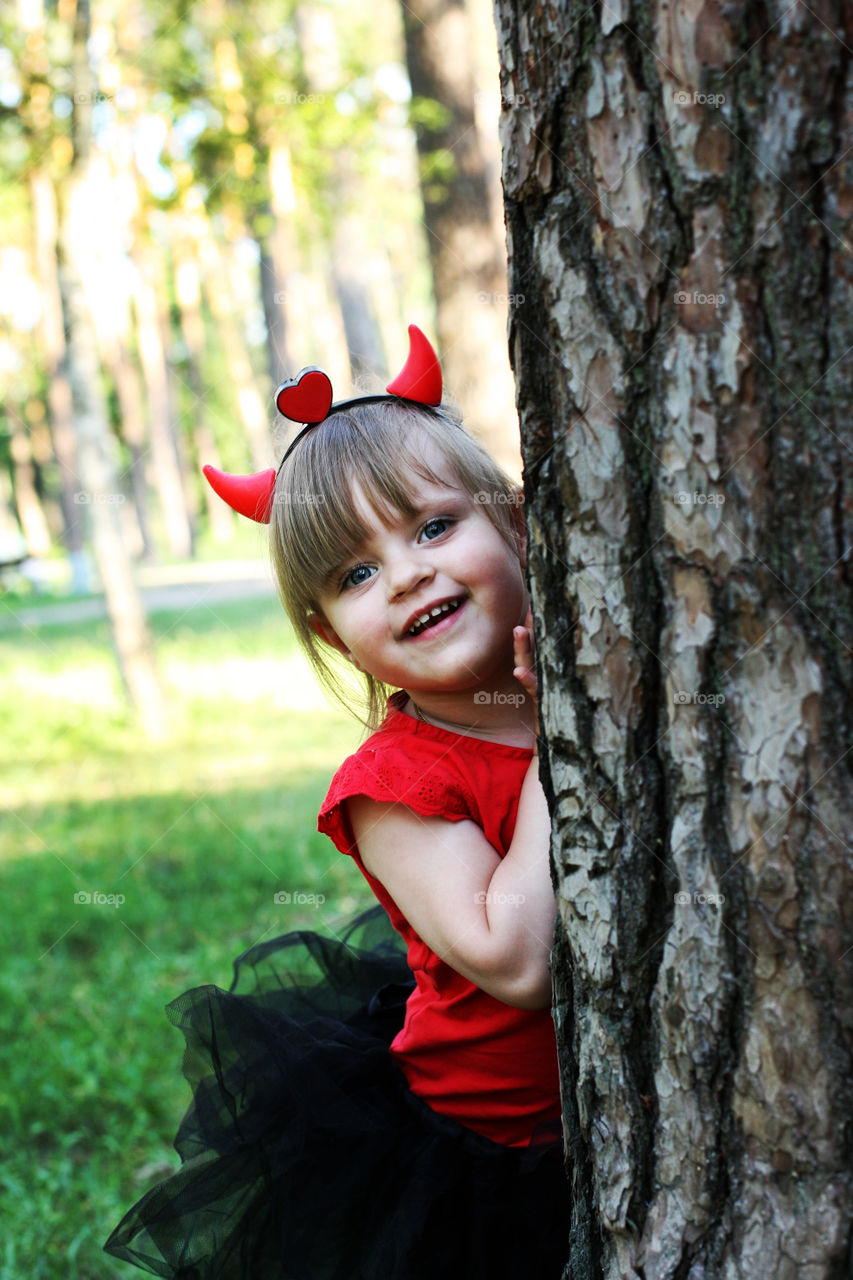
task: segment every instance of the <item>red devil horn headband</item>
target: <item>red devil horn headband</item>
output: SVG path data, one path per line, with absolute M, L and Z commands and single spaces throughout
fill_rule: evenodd
M 419 328 L 413 324 L 408 327 L 410 346 L 408 358 L 402 372 L 386 387 L 387 395 L 368 395 L 333 404 L 331 380 L 319 367 L 304 368 L 296 378 L 285 382 L 277 389 L 275 400 L 280 413 L 289 419 L 304 425 L 284 454 L 280 466 L 307 432 L 322 422 L 332 413 L 357 405 L 402 399 L 430 407 L 439 406 L 442 396 L 442 374 L 437 356 L 429 341 Z M 203 472 L 214 491 L 237 512 L 260 523 L 269 523 L 277 471 L 273 468 L 250 475 L 232 475 L 205 464 Z

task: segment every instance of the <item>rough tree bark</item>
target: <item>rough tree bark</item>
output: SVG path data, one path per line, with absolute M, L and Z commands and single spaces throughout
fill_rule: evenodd
M 504 175 L 512 292 L 525 300 L 510 313 L 510 352 L 518 384 L 541 686 L 543 778 L 552 808 L 559 917 L 553 967 L 566 1134 L 575 1199 L 568 1278 L 840 1280 L 853 1274 L 853 1063 L 853 857 L 851 853 L 851 488 L 853 372 L 853 22 L 850 6 L 777 3 L 588 4 L 495 0 L 502 66 Z

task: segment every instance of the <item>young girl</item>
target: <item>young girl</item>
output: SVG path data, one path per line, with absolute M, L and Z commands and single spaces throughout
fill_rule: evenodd
M 386 393 L 335 404 L 326 374 L 310 368 L 276 393 L 281 413 L 304 424 L 276 472 L 236 478 L 205 468 L 213 487 L 240 512 L 271 524 L 274 565 L 285 608 L 315 670 L 340 695 L 333 656 L 362 674 L 372 734 L 335 774 L 318 825 L 359 868 L 379 901 L 339 938 L 295 932 L 253 948 L 238 960 L 230 992 L 207 986 L 188 992 L 168 1007 L 187 1039 L 185 1070 L 195 1095 L 175 1141 L 183 1167 L 130 1211 L 108 1240 L 107 1251 L 162 1276 L 212 1280 L 482 1280 L 522 1276 L 558 1280 L 568 1253 L 569 1188 L 561 1150 L 559 1085 L 548 963 L 556 912 L 549 868 L 549 820 L 536 757 L 536 687 L 524 562 L 524 517 L 511 483 L 442 404 L 439 364 L 426 338 L 412 325 L 410 360 Z

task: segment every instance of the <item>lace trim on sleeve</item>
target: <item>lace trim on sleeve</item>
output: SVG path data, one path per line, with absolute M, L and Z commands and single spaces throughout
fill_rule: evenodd
M 412 760 L 404 748 L 397 748 L 391 753 L 367 748 L 344 761 L 334 778 L 318 819 L 318 829 L 330 836 L 342 852 L 351 852 L 351 835 L 341 813 L 341 802 L 351 796 L 362 795 L 378 801 L 404 804 L 423 816 L 440 816 L 453 820 L 471 817 L 474 811 L 474 799 L 464 782 L 440 759 Z

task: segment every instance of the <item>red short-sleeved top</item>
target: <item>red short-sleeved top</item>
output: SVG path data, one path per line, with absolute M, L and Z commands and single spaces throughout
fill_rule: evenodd
M 523 1010 L 504 1003 L 480 989 L 441 960 L 415 932 L 381 884 L 363 865 L 342 801 L 355 795 L 404 804 L 420 814 L 476 822 L 501 858 L 507 853 L 514 830 L 521 787 L 533 751 L 460 735 L 412 718 L 399 709 L 407 698 L 403 691 L 389 699 L 386 720 L 337 771 L 318 817 L 318 829 L 330 836 L 340 851 L 353 857 L 405 943 L 416 986 L 408 1000 L 404 1025 L 391 1044 L 391 1052 L 413 1091 L 434 1109 L 495 1142 L 511 1146 L 526 1146 L 538 1123 L 556 1121 L 561 1114 L 555 1032 L 550 1010 Z

